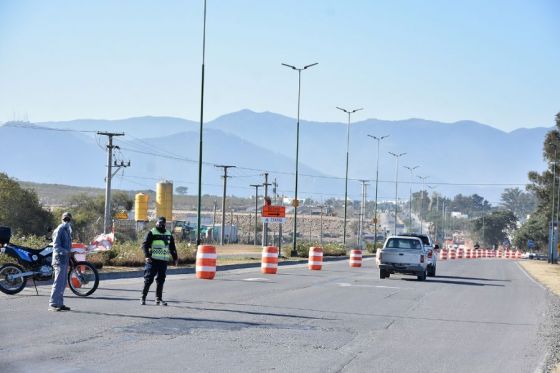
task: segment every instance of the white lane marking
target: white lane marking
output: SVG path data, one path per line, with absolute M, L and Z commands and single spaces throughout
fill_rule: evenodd
M 401 289 L 403 288 L 397 287 L 386 286 L 374 285 L 360 284 L 342 283 L 336 283 L 338 286 L 343 287 L 359 287 L 376 288 L 395 289 Z
M 525 276 L 531 280 L 532 282 L 540 287 L 544 290 L 547 290 L 547 288 L 543 285 L 530 276 L 526 270 L 518 263 L 520 262 L 516 262 L 517 266 L 521 271 L 521 272 L 525 274 Z
M 258 281 L 271 282 L 271 280 L 264 278 L 245 278 L 247 279 L 243 279 L 243 281 Z

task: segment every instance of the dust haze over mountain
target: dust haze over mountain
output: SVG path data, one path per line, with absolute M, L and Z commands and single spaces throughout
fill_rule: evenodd
M 478 193 L 493 202 L 497 202 L 504 187 L 522 187 L 527 181 L 527 171 L 542 170 L 545 166 L 542 156 L 542 143 L 548 128 L 520 129 L 507 133 L 487 125 L 471 121 L 445 123 L 420 119 L 392 121 L 369 119 L 352 122 L 350 129 L 349 198 L 360 199 L 361 185 L 357 179 L 371 180 L 367 199 L 373 199 L 377 148 L 377 142 L 366 135 L 390 136 L 381 142 L 379 165 L 379 199 L 394 200 L 395 160 L 388 152 L 407 153 L 399 162 L 399 199 L 407 199 L 410 187 L 410 172 L 402 166 L 419 166 L 414 175 L 427 176 L 426 183 L 445 195 Z M 24 124 L 7 123 L 0 128 L 0 137 L 9 147 L 9 155 L 0 170 L 17 179 L 36 182 L 103 187 L 106 170 L 106 137 L 95 135 L 95 131 L 125 132 L 125 136 L 114 138 L 120 149 L 114 152 L 116 162 L 131 160 L 131 166 L 117 172 L 112 182 L 115 188 L 139 190 L 154 189 L 157 181 L 163 179 L 172 180 L 176 186 L 188 186 L 190 195 L 197 193 L 198 159 L 198 122 L 169 117 L 140 117 L 120 120 L 81 120 L 35 123 L 33 128 Z M 294 186 L 296 125 L 295 119 L 270 112 L 257 113 L 249 110 L 243 110 L 222 116 L 205 124 L 203 154 L 203 194 L 222 194 L 222 171 L 212 164 L 235 165 L 228 180 L 228 195 L 248 196 L 255 192 L 249 185 L 263 182 L 263 173 L 268 171 L 270 180 L 277 179 L 279 194 L 292 195 Z M 321 201 L 331 197 L 343 198 L 346 145 L 346 123 L 302 121 L 300 129 L 299 181 L 298 196 Z M 420 179 L 414 176 L 413 192 L 421 188 Z

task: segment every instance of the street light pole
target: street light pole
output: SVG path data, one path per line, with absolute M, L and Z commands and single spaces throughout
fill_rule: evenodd
M 346 237 L 347 215 L 347 200 L 348 178 L 349 154 L 349 146 L 350 130 L 351 114 L 364 109 L 360 108 L 352 110 L 351 111 L 340 107 L 335 107 L 344 112 L 348 115 L 347 130 L 346 154 L 345 182 L 344 208 L 344 212 L 343 235 L 343 247 L 346 248 Z
M 379 159 L 380 141 L 390 136 L 386 135 L 379 137 L 371 135 L 368 134 L 367 136 L 372 138 L 377 141 L 377 150 L 376 173 L 375 196 L 374 219 L 374 249 L 376 248 L 377 240 L 377 224 L 378 220 L 377 216 L 378 198 L 378 186 L 379 164 Z
M 409 199 L 409 228 L 412 233 L 412 230 L 412 203 L 412 192 L 411 194 L 413 179 L 413 171 L 421 166 L 417 165 L 412 167 L 406 166 L 402 166 L 405 168 L 409 170 L 411 175 L 410 176 L 410 180 Z
M 422 193 L 421 200 L 420 219 L 420 223 L 421 221 L 420 228 L 420 234 L 424 233 L 423 232 L 423 214 L 424 198 L 425 180 L 430 176 L 423 176 L 425 177 L 419 176 L 417 176 L 418 178 L 422 180 Z
M 396 154 L 397 153 L 387 152 L 396 158 L 396 167 L 395 188 L 395 206 L 394 227 L 394 235 L 396 235 L 397 223 L 398 203 L 398 176 L 399 158 L 404 155 L 406 155 L 406 153 L 402 153 Z
M 203 135 L 203 128 L 204 88 L 205 66 L 205 41 L 206 19 L 206 0 L 204 0 L 203 32 L 202 55 L 201 84 L 201 99 L 200 114 L 199 137 L 199 149 L 198 172 L 198 188 L 197 211 L 197 229 L 196 240 L 197 248 L 201 243 L 201 220 L 202 180 L 202 157 Z
M 554 155 L 554 159 L 552 163 L 553 165 L 552 191 L 551 193 L 552 197 L 551 216 L 549 235 L 549 254 L 548 263 L 553 263 L 552 257 L 553 253 L 554 231 L 554 222 L 555 196 L 555 191 L 554 193 L 555 185 L 556 174 L 557 160 L 557 152 L 558 148 L 556 144 L 551 144 L 555 150 Z
M 300 116 L 300 108 L 301 86 L 301 71 L 308 69 L 310 67 L 317 65 L 318 63 L 307 65 L 302 68 L 298 68 L 294 66 L 282 63 L 282 65 L 290 68 L 298 72 L 298 99 L 297 118 L 296 141 L 296 159 L 295 182 L 295 194 L 293 202 L 294 210 L 293 237 L 293 244 L 291 256 L 297 255 L 297 233 L 297 208 L 299 203 L 297 194 L 298 192 L 298 169 L 299 147 L 299 138 Z

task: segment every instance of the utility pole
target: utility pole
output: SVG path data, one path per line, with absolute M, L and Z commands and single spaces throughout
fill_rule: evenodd
M 97 132 L 98 135 L 106 136 L 108 137 L 107 154 L 107 163 L 106 186 L 105 199 L 104 222 L 104 233 L 108 233 L 111 229 L 112 224 L 111 211 L 111 181 L 114 174 L 112 172 L 113 161 L 112 160 L 113 149 L 118 148 L 118 146 L 113 145 L 113 136 L 124 136 L 124 133 Z M 130 166 L 130 162 L 125 166 L 121 161 L 121 165 L 118 165 L 117 171 L 122 167 Z
M 423 214 L 424 200 L 424 196 L 425 190 L 424 192 L 425 186 L 425 180 L 430 176 L 417 176 L 418 178 L 422 180 L 422 191 L 421 200 L 420 219 L 420 223 L 421 221 L 420 228 L 420 234 L 424 233 L 423 232 Z
M 326 205 L 321 205 L 319 206 L 320 210 L 320 246 L 323 247 L 323 210 L 325 206 Z
M 396 235 L 397 225 L 398 205 L 398 170 L 399 158 L 402 156 L 408 154 L 406 153 L 401 153 L 397 154 L 392 152 L 387 152 L 396 158 L 396 166 L 395 187 L 395 213 L 394 220 L 394 235 Z
M 359 221 L 359 225 L 358 246 L 360 250 L 362 250 L 362 246 L 363 242 L 362 243 L 363 231 L 363 226 L 365 218 L 365 208 L 366 200 L 367 186 L 369 185 L 366 180 L 359 180 L 362 184 L 362 197 L 360 211 Z
M 552 195 L 551 217 L 549 235 L 549 250 L 548 263 L 553 263 L 552 257 L 553 253 L 554 231 L 554 222 L 555 196 L 555 191 L 554 193 L 556 176 L 557 158 L 557 152 L 558 148 L 556 144 L 552 144 L 555 150 L 554 155 L 554 159 L 552 163 L 553 165 L 552 191 L 551 195 Z
M 224 245 L 225 223 L 225 215 L 226 197 L 227 179 L 228 177 L 227 172 L 229 168 L 234 168 L 237 166 L 227 165 L 215 165 L 216 168 L 223 168 L 224 172 L 224 176 L 223 177 L 224 181 L 223 188 L 222 211 L 221 233 L 220 240 L 220 245 Z
M 232 240 L 233 230 L 233 218 L 234 214 L 233 213 L 233 209 L 231 209 L 230 212 L 230 231 L 228 237 L 228 242 L 227 242 L 229 245 Z
M 263 231 L 262 242 L 263 246 L 268 246 L 268 224 L 266 221 L 263 225 Z M 269 183 L 268 182 L 268 177 L 269 173 L 264 173 L 265 181 L 263 184 L 264 188 L 264 194 L 265 202 L 268 195 L 268 186 L 273 185 Z
M 277 203 L 277 189 L 278 185 L 277 180 L 278 179 L 274 178 L 274 182 L 272 183 L 273 187 L 274 201 L 275 206 Z
M 214 236 L 216 221 L 217 206 L 217 202 L 218 201 L 214 200 L 213 207 L 213 215 L 212 232 L 212 240 L 213 244 L 215 242 L 215 238 Z
M 257 238 L 258 218 L 258 189 L 263 186 L 260 184 L 251 184 L 250 186 L 255 188 L 255 218 L 254 237 L 254 244 L 256 247 L 257 243 Z

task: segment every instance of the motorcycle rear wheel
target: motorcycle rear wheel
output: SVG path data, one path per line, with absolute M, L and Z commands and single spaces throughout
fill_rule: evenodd
M 68 273 L 68 284 L 70 289 L 75 295 L 84 297 L 92 294 L 97 289 L 99 282 L 99 275 L 97 270 L 90 262 L 80 261 L 75 266 L 71 267 Z
M 21 277 L 11 280 L 7 279 L 11 275 L 16 275 L 24 272 L 23 268 L 16 264 L 10 263 L 0 266 L 0 291 L 6 294 L 12 295 L 16 294 L 20 292 L 26 287 L 27 278 Z

